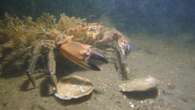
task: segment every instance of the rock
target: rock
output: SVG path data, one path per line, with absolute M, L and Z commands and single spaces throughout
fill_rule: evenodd
M 167 84 L 167 88 L 172 90 L 175 89 L 176 85 L 174 83 L 168 82 Z
M 129 102 L 130 107 L 133 108 L 136 106 L 131 102 Z
M 158 83 L 158 80 L 153 77 L 149 76 L 148 77 L 135 79 L 134 80 L 130 80 L 123 83 L 119 85 L 120 91 L 125 92 L 129 92 L 140 91 L 140 92 L 149 90 L 157 87 Z

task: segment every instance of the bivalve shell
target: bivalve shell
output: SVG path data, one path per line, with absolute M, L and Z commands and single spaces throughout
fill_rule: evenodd
M 94 89 L 94 87 L 92 83 L 87 79 L 79 76 L 73 75 L 75 76 L 71 76 L 60 79 L 58 83 L 57 84 L 57 91 L 54 95 L 58 98 L 64 100 L 66 100 L 77 99 L 91 94 Z
M 130 80 L 122 83 L 122 84 L 119 85 L 120 91 L 125 92 L 127 92 L 140 91 L 140 92 L 149 90 L 153 88 L 156 88 L 158 84 L 158 80 L 151 76 L 146 76 L 148 77 L 133 79 L 135 80 Z

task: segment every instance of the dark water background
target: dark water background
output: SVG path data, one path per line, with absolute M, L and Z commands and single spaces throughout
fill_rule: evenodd
M 44 86 L 48 84 L 47 78 L 37 79 L 37 82 L 40 86 L 36 89 L 25 91 L 21 88 L 29 84 L 27 79 L 23 72 L 20 73 L 19 77 L 15 77 L 15 72 L 9 72 L 12 74 L 2 73 L 7 75 L 0 77 L 0 110 L 49 110 L 52 108 L 56 110 L 129 110 L 132 103 L 135 105 L 136 110 L 195 110 L 194 101 L 195 103 L 195 73 L 195 30 L 195 0 L 0 0 L 0 18 L 3 18 L 5 13 L 8 13 L 13 16 L 31 16 L 35 18 L 46 12 L 55 15 L 57 18 L 62 13 L 71 16 L 86 18 L 90 21 L 99 21 L 110 24 L 129 36 L 131 41 L 135 44 L 136 49 L 132 52 L 127 60 L 129 66 L 132 74 L 137 77 L 141 76 L 152 75 L 161 81 L 159 88 L 159 96 L 154 99 L 146 99 L 145 101 L 135 100 L 131 98 L 125 98 L 124 95 L 119 92 L 117 88 L 120 82 L 118 73 L 115 70 L 113 64 L 102 65 L 103 71 L 99 72 L 93 71 L 81 71 L 71 72 L 67 71 L 75 68 L 67 65 L 63 67 L 65 73 L 77 75 L 90 79 L 93 83 L 98 91 L 94 92 L 90 99 L 91 100 L 78 101 L 77 103 L 73 102 L 61 102 L 50 96 L 43 96 L 41 92 L 49 89 Z M 35 76 L 39 74 L 34 74 Z
M 74 16 L 91 19 L 98 19 L 106 17 L 110 19 L 110 22 L 120 29 L 126 32 L 146 32 L 159 33 L 170 34 L 174 35 L 183 32 L 190 32 L 194 33 L 193 31 L 195 27 L 195 0 L 1 0 L 0 7 L 0 16 L 3 16 L 6 11 L 12 15 L 23 16 L 31 16 L 35 17 L 39 16 L 44 12 L 48 12 L 57 16 L 62 13 L 70 16 Z

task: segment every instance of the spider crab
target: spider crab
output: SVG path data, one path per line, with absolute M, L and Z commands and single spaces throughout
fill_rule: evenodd
M 49 40 L 44 40 L 37 43 L 33 51 L 33 56 L 28 70 L 27 75 L 33 86 L 34 87 L 36 87 L 35 80 L 32 74 L 34 71 L 37 60 L 42 47 L 48 48 L 48 66 L 50 78 L 53 84 L 54 90 L 56 89 L 55 87 L 57 83 L 57 79 L 55 74 L 56 70 L 56 64 L 55 60 L 54 49 L 57 48 L 63 56 L 72 62 L 86 69 L 90 69 L 98 71 L 100 71 L 100 68 L 92 61 L 97 60 L 107 63 L 108 61 L 104 55 L 99 51 L 98 50 L 98 46 L 101 46 L 100 47 L 104 45 L 100 50 L 105 50 L 110 47 L 114 50 L 118 50 L 119 54 L 123 56 L 127 56 L 130 51 L 130 47 L 128 39 L 125 36 L 115 29 L 110 29 L 98 23 L 86 23 L 84 24 L 80 24 L 75 27 L 62 31 L 57 30 L 53 29 L 47 32 L 47 36 L 51 39 Z
M 116 53 L 115 60 L 113 60 L 117 62 L 116 67 L 120 73 L 125 73 L 126 66 L 126 57 L 130 51 L 130 47 L 129 42 L 127 37 L 115 29 L 107 27 L 99 23 L 88 23 L 76 18 L 63 15 L 57 20 L 52 16 L 48 15 L 40 17 L 34 20 L 30 17 L 26 17 L 22 19 L 18 17 L 12 17 L 6 14 L 5 20 L 0 20 L 0 37 L 3 36 L 7 39 L 4 44 L 0 44 L 0 50 L 3 55 L 0 60 L 1 61 L 0 68 L 0 72 L 4 67 L 9 66 L 9 62 L 16 61 L 17 59 L 24 62 L 20 64 L 27 64 L 30 60 L 28 68 L 27 75 L 33 86 L 36 87 L 35 80 L 32 74 L 34 73 L 36 68 L 38 59 L 43 56 L 43 52 L 47 52 L 48 63 L 47 63 L 49 75 L 53 86 L 55 88 L 58 81 L 56 77 L 56 66 L 55 53 L 60 53 L 67 59 L 83 68 L 97 71 L 101 70 L 96 62 L 96 60 L 107 63 L 109 59 L 106 53 L 111 51 Z M 10 53 L 6 53 L 6 50 L 10 50 L 10 49 L 14 51 Z

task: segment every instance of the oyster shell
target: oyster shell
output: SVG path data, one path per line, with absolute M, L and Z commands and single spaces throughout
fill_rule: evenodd
M 140 78 L 132 80 L 127 81 L 119 85 L 120 91 L 125 92 L 127 92 L 140 91 L 140 92 L 149 90 L 157 87 L 158 83 L 158 80 L 151 76 L 148 76 L 144 78 Z
M 89 95 L 94 89 L 93 85 L 90 81 L 90 80 L 87 79 L 79 76 L 73 75 L 75 76 L 71 76 L 60 79 L 58 83 L 57 84 L 57 91 L 54 95 L 58 98 L 64 100 L 68 100 L 80 98 L 84 96 Z

